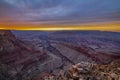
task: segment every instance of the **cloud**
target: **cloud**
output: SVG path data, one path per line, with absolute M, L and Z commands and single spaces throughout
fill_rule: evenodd
M 86 0 L 0 0 L 0 17 L 3 17 L 0 21 L 4 19 L 4 20 L 6 19 L 5 16 L 9 16 L 8 17 L 9 20 L 26 21 L 36 21 L 38 22 L 43 20 L 45 21 L 49 21 L 54 20 L 54 21 L 58 20 L 60 21 L 65 20 L 72 21 L 83 22 L 93 21 L 100 20 L 106 20 L 111 19 L 116 20 L 120 19 L 120 4 L 119 6 L 120 0 Z

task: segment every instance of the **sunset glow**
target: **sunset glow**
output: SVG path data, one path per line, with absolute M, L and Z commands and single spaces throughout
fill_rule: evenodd
M 9 25 L 5 26 L 0 26 L 0 29 L 3 30 L 36 30 L 47 31 L 51 31 L 58 30 L 56 31 L 63 30 L 93 30 L 108 31 L 120 31 L 120 24 L 118 23 L 111 24 L 109 23 L 110 24 L 107 23 L 105 24 L 95 24 L 91 25 L 93 24 L 89 25 L 60 25 L 62 26 L 58 25 L 22 25 L 24 26 L 20 25 L 16 25 L 10 26 L 11 25 L 7 26 Z

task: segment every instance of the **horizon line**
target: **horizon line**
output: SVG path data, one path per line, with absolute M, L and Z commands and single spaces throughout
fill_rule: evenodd
M 119 22 L 115 23 L 116 22 L 112 23 L 108 23 L 94 24 L 90 24 L 76 25 L 38 25 L 30 24 L 22 25 L 24 24 L 19 25 L 21 24 L 17 25 L 12 24 L 14 25 L 0 25 L 0 30 L 28 30 L 26 31 L 30 30 L 43 31 L 54 31 L 69 30 L 92 30 L 107 31 L 118 31 L 119 33 L 120 29 L 120 23 Z

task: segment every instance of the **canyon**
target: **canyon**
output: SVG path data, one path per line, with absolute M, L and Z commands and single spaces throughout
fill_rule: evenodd
M 49 32 L 35 31 L 0 31 L 0 61 L 2 64 L 9 65 L 10 69 L 9 70 L 11 74 L 16 76 L 16 74 L 21 73 L 26 77 L 30 76 L 28 77 L 32 78 L 34 73 L 34 76 L 41 75 L 46 73 L 46 75 L 49 74 L 53 75 L 57 74 L 62 70 L 66 71 L 67 70 L 72 66 L 82 62 L 88 62 L 92 64 L 97 64 L 108 65 L 113 62 L 118 63 L 120 63 L 120 33 L 118 32 L 111 32 L 91 31 L 53 31 Z

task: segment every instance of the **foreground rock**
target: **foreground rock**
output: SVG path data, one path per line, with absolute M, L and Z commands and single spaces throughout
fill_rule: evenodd
M 118 63 L 114 63 L 114 62 L 108 65 L 95 64 L 86 62 L 83 62 L 79 63 L 75 65 L 74 65 L 66 71 L 60 71 L 58 75 L 52 75 L 48 74 L 50 75 L 47 74 L 45 77 L 45 75 L 41 77 L 43 78 L 39 79 L 36 80 L 120 80 L 120 64 Z

